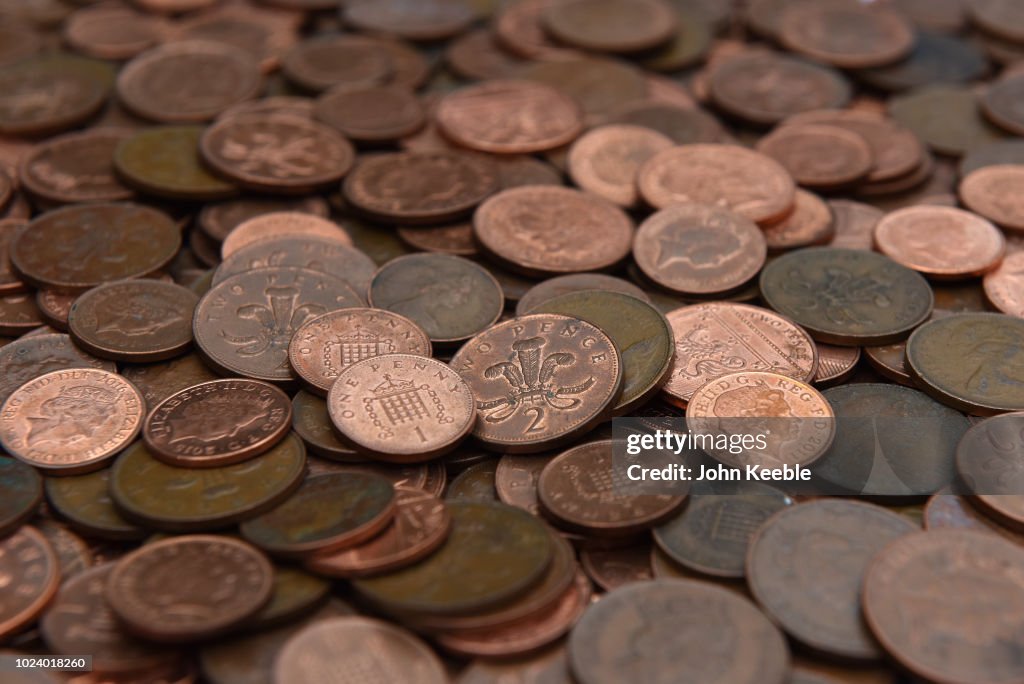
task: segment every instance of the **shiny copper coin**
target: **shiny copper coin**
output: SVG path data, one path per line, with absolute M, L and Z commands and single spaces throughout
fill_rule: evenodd
M 636 52 L 656 47 L 668 41 L 677 29 L 677 17 L 670 5 L 660 0 L 644 0 L 637 2 L 626 0 L 570 0 L 566 2 L 546 4 L 541 14 L 541 24 L 559 42 L 585 50 L 601 52 L 625 53 Z
M 16 273 L 27 282 L 37 287 L 69 292 L 81 292 L 102 283 L 150 274 L 169 263 L 181 245 L 180 231 L 166 214 L 144 206 L 126 203 L 75 206 L 44 213 L 29 224 L 12 242 L 10 255 L 11 263 Z
M 393 153 L 370 156 L 362 160 L 346 178 L 343 184 L 343 196 L 355 208 L 378 220 L 388 220 L 403 224 L 436 223 L 448 222 L 466 215 L 498 187 L 497 168 L 485 157 L 457 151 L 446 152 Z
M 101 285 L 78 297 L 69 309 L 68 322 L 72 338 L 81 348 L 101 358 L 139 363 L 165 360 L 180 355 L 192 345 L 192 318 L 199 298 L 188 289 L 176 284 L 147 279 L 137 279 Z
M 347 246 L 352 245 L 352 240 L 348 233 L 337 224 L 325 218 L 297 211 L 278 211 L 252 217 L 236 226 L 225 238 L 221 246 L 221 257 L 228 259 L 241 250 L 259 243 L 292 238 L 302 239 L 311 238 L 326 240 Z M 268 262 L 265 267 L 276 267 L 280 265 Z
M 959 196 L 967 208 L 1006 229 L 1017 231 L 1024 231 L 1024 203 L 1020 202 L 1017 189 L 1024 178 L 1024 165 L 1014 164 L 999 164 L 985 167 L 971 172 L 959 185 Z
M 452 450 L 473 430 L 476 418 L 471 387 L 452 369 L 437 360 L 406 354 L 389 354 L 354 362 L 339 374 L 328 395 L 328 407 L 331 418 L 344 440 L 352 443 L 356 450 L 382 460 L 409 463 L 427 460 Z
M 123 365 L 120 372 L 127 379 L 134 384 L 143 396 L 148 410 L 150 410 L 165 399 L 178 391 L 213 379 L 217 377 L 202 361 L 198 354 L 191 353 L 168 361 L 153 364 Z
M 345 578 L 369 576 L 395 570 L 412 564 L 436 550 L 446 540 L 451 524 L 451 517 L 445 504 L 434 496 L 420 490 L 406 487 L 395 487 L 396 505 L 393 519 L 378 535 L 356 546 L 327 554 L 314 555 L 305 560 L 305 568 L 322 575 Z
M 796 183 L 805 187 L 830 189 L 851 184 L 868 177 L 875 164 L 871 149 L 866 140 L 857 133 L 836 126 L 808 124 L 784 126 L 758 141 L 757 150 L 776 160 L 791 173 Z
M 549 86 L 525 80 L 493 80 L 485 83 L 466 87 L 447 96 L 439 103 L 435 116 L 443 133 L 457 143 L 468 148 L 495 153 L 527 153 L 553 149 L 572 141 L 582 130 L 582 114 L 577 104 L 568 96 Z
M 0 538 L 15 531 L 25 522 L 35 515 L 42 500 L 42 479 L 33 468 L 14 459 L 0 456 L 0 493 L 4 494 L 0 502 Z
M 283 439 L 291 428 L 292 413 L 290 400 L 284 392 L 270 384 L 258 381 L 225 379 L 201 383 L 179 391 L 151 408 L 143 426 L 143 438 L 151 453 L 160 460 L 183 467 L 216 467 L 242 462 L 267 451 Z
M 166 20 L 159 17 L 142 13 L 128 7 L 102 5 L 97 7 L 86 7 L 76 10 L 63 25 L 62 34 L 65 42 L 78 53 L 100 59 L 115 60 L 127 60 L 148 49 L 157 45 L 169 36 L 170 28 Z
M 908 55 L 913 47 L 915 39 L 912 25 L 900 14 L 891 10 L 840 3 L 796 3 L 783 11 L 779 19 L 779 39 L 787 48 L 815 59 L 844 68 L 861 68 L 891 64 Z
M 0 405 L 16 389 L 30 380 L 55 370 L 73 368 L 95 368 L 111 372 L 117 371 L 115 364 L 89 355 L 74 345 L 68 335 L 60 334 L 41 334 L 23 337 L 4 347 L 0 352 L 0 370 L 2 374 L 0 381 Z
M 580 137 L 570 148 L 568 159 L 569 172 L 575 184 L 584 190 L 626 208 L 634 206 L 639 199 L 636 187 L 636 176 L 639 168 L 651 156 L 673 146 L 673 141 L 665 135 L 651 129 L 632 125 L 619 124 L 602 126 L 591 130 Z
M 106 598 L 110 608 L 130 630 L 149 640 L 168 643 L 198 640 L 215 636 L 243 623 L 257 613 L 271 599 L 273 568 L 264 556 L 247 544 L 222 536 L 190 535 L 176 537 L 150 543 L 120 560 L 107 579 Z
M 763 266 L 767 250 L 764 234 L 755 223 L 739 213 L 711 205 L 695 204 L 678 204 L 656 212 L 641 224 L 634 237 L 633 253 L 637 264 L 647 277 L 662 287 L 678 293 L 705 296 L 736 289 L 753 278 Z
M 49 202 L 62 203 L 105 202 L 131 199 L 134 192 L 119 182 L 115 175 L 113 163 L 114 153 L 120 143 L 132 135 L 128 131 L 110 128 L 68 134 L 52 139 L 37 147 L 23 160 L 19 175 L 20 184 L 34 196 Z
M 675 204 L 690 203 L 705 204 L 729 209 L 756 222 L 770 221 L 784 216 L 793 206 L 795 186 L 788 172 L 776 162 L 768 157 L 741 147 L 730 145 L 696 144 L 681 146 L 667 150 L 649 159 L 640 169 L 637 182 L 641 194 L 647 203 L 659 209 Z
M 281 67 L 284 76 L 304 90 L 318 92 L 334 87 L 357 88 L 375 86 L 387 81 L 394 69 L 391 56 L 385 46 L 378 41 L 365 36 L 328 34 L 310 38 L 298 44 L 283 56 Z
M 412 248 L 419 251 L 436 252 L 466 257 L 472 257 L 479 254 L 479 250 L 474 240 L 471 222 L 463 222 L 444 226 L 430 227 L 398 227 L 397 236 L 405 243 Z
M 983 285 L 986 299 L 998 310 L 1008 315 L 1024 318 L 1024 253 L 1016 252 L 1006 256 L 997 268 L 984 276 Z
M 344 88 L 322 94 L 317 100 L 314 112 L 315 118 L 353 140 L 370 143 L 396 140 L 414 133 L 426 124 L 426 115 L 420 102 L 412 90 L 405 87 L 391 85 L 351 90 Z
M 534 314 L 497 324 L 466 343 L 451 360 L 451 366 L 468 382 L 476 401 L 478 415 L 474 435 L 483 445 L 510 453 L 529 453 L 557 447 L 587 432 L 609 412 L 622 392 L 623 374 L 620 356 L 611 339 L 597 327 L 580 320 L 555 314 Z
M 310 392 L 300 391 L 295 396 L 292 402 L 293 429 L 302 440 L 310 452 L 326 459 L 344 462 L 360 462 L 365 460 L 363 456 L 356 453 L 351 447 L 340 441 L 337 436 L 329 416 L 326 400 Z
M 111 66 L 105 63 L 69 55 L 54 54 L 35 56 L 0 68 L 0 123 L 0 135 L 34 135 L 47 134 L 69 129 L 83 122 L 98 112 L 109 96 L 113 76 Z
M 972 494 L 971 500 L 980 510 L 1001 523 L 1018 531 L 1024 531 L 1024 491 L 1020 487 L 1016 472 L 1024 456 L 1024 413 L 1010 413 L 985 419 L 971 427 L 962 437 L 956 449 L 956 467 L 960 482 L 964 485 L 966 493 Z
M 117 83 L 119 101 L 136 114 L 150 120 L 163 123 L 190 123 L 210 120 L 229 106 L 254 97 L 263 86 L 259 66 L 251 56 L 241 49 L 213 41 L 183 41 L 166 44 L 148 51 L 135 58 L 119 72 Z
M 0 442 L 7 451 L 26 463 L 57 474 L 74 474 L 97 469 L 107 460 L 133 441 L 140 430 L 143 417 L 142 397 L 132 384 L 112 372 L 90 368 L 52 371 L 23 385 L 9 396 L 0 411 Z
M 991 270 L 999 264 L 1005 251 L 1005 241 L 1000 231 L 988 221 L 969 212 L 950 207 L 928 206 L 915 206 L 889 213 L 878 223 L 874 235 L 875 246 L 880 251 L 899 263 L 934 278 L 954 279 L 974 277 Z
M 233 116 L 219 121 L 206 129 L 200 141 L 200 154 L 211 169 L 240 187 L 255 191 L 290 194 L 302 194 L 329 187 L 341 180 L 355 162 L 355 151 L 348 141 L 332 129 L 317 122 L 293 116 L 249 114 Z
M 304 383 L 315 393 L 325 396 L 342 372 L 354 363 L 386 354 L 398 353 L 426 357 L 431 357 L 430 339 L 424 331 L 408 318 L 382 309 L 352 308 L 327 313 L 310 320 L 295 331 L 289 346 L 289 361 Z
M 28 288 L 18 277 L 12 269 L 9 256 L 11 245 L 17 235 L 27 224 L 27 220 L 10 218 L 12 219 L 0 219 L 0 294 L 10 294 L 23 292 Z
M 605 200 L 568 188 L 548 186 L 528 186 L 503 191 L 486 201 L 474 214 L 474 232 L 483 249 L 511 269 L 530 275 L 560 275 L 565 273 L 608 269 L 628 256 L 633 235 L 632 222 L 622 210 Z
M 0 334 L 15 336 L 24 334 L 44 324 L 41 314 L 35 302 L 35 297 L 30 294 L 20 293 L 0 296 Z
M 6 579 L 6 590 L 0 603 L 0 638 L 6 639 L 20 632 L 32 624 L 49 605 L 57 591 L 60 580 L 58 561 L 52 547 L 36 529 L 30 526 L 23 526 L 18 531 L 0 540 L 0 571 Z
M 208 360 L 231 373 L 274 382 L 288 382 L 295 377 L 288 361 L 288 345 L 296 330 L 311 318 L 330 311 L 362 305 L 361 299 L 344 281 L 325 274 L 298 268 L 279 267 L 259 269 L 228 278 L 212 288 L 200 301 L 195 313 L 194 330 L 196 344 Z
M 259 197 L 245 197 L 218 203 L 205 205 L 197 217 L 197 222 L 203 232 L 216 241 L 223 241 L 237 227 L 249 219 L 266 214 L 278 212 L 294 212 L 305 213 L 327 219 L 330 208 L 322 198 L 315 196 L 296 199 Z
M 974 531 L 943 530 L 916 533 L 893 542 L 880 553 L 866 573 L 862 598 L 865 616 L 871 631 L 888 654 L 915 675 L 950 684 L 990 684 L 1024 679 L 1024 667 L 1009 654 L 1022 642 L 1011 626 L 1024 607 L 1024 583 L 1015 570 L 1024 560 L 1024 551 L 1018 546 L 989 534 Z M 944 628 L 938 632 L 927 630 L 911 635 L 906 620 L 908 610 L 930 625 L 943 624 Z M 984 621 L 991 628 L 980 632 L 973 626 L 979 616 L 985 616 Z M 978 587 L 965 593 L 962 588 Z
M 763 225 L 763 231 L 769 252 L 774 252 L 808 246 L 828 244 L 835 235 L 835 224 L 833 214 L 828 204 L 816 195 L 798 188 L 795 197 L 795 205 L 793 211 L 785 218 L 777 222 Z

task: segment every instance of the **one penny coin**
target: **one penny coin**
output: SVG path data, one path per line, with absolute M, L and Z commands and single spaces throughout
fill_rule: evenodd
M 266 214 L 278 212 L 297 212 L 310 214 L 322 218 L 328 218 L 329 210 L 327 202 L 318 196 L 313 196 L 295 199 L 284 197 L 277 198 L 249 196 L 217 203 L 204 205 L 197 218 L 197 224 L 211 239 L 221 242 L 237 227 L 249 219 Z
M 122 377 L 108 371 L 91 368 L 52 371 L 23 385 L 9 396 L 0 411 L 0 442 L 7 451 L 24 462 L 55 474 L 76 474 L 96 469 L 134 440 L 141 428 L 144 412 L 143 400 L 137 389 Z
M 1024 492 L 1015 471 L 1024 458 L 1024 413 L 1011 413 L 989 418 L 976 424 L 964 434 L 956 450 L 956 467 L 959 479 L 964 485 L 967 492 L 973 495 L 971 501 L 992 518 L 1019 531 L 1024 530 Z
M 328 407 L 331 418 L 344 440 L 352 443 L 356 450 L 382 460 L 409 463 L 428 460 L 452 450 L 472 431 L 476 421 L 473 395 L 467 382 L 448 366 L 437 360 L 406 354 L 388 354 L 355 362 L 340 373 L 328 394 Z
M 4 494 L 0 502 L 0 538 L 16 530 L 35 514 L 42 500 L 42 479 L 32 467 L 14 459 L 0 456 L 0 493 Z
M 468 382 L 476 401 L 478 417 L 473 435 L 484 445 L 507 453 L 536 452 L 557 447 L 589 431 L 614 407 L 622 391 L 623 373 L 621 358 L 611 339 L 596 326 L 578 319 L 554 314 L 535 314 L 514 319 L 494 326 L 467 342 L 452 359 L 451 366 Z
M 109 202 L 130 199 L 134 193 L 116 178 L 113 162 L 114 154 L 119 144 L 132 135 L 128 131 L 110 128 L 68 134 L 51 139 L 36 147 L 22 162 L 19 172 L 19 180 L 23 188 L 34 196 L 53 203 Z
M 282 391 L 269 383 L 249 380 L 224 379 L 201 383 L 177 392 L 153 407 L 147 416 L 143 430 L 143 438 L 151 453 L 157 458 L 168 463 L 185 467 L 217 467 L 241 462 L 265 452 L 282 440 L 291 428 L 292 415 L 290 398 Z
M 255 216 L 237 225 L 225 238 L 221 246 L 221 256 L 226 260 L 231 258 L 235 253 L 259 243 L 289 239 L 304 239 L 309 238 L 328 241 L 347 246 L 352 246 L 352 239 L 343 228 L 329 219 L 298 211 L 279 211 Z M 293 264 L 273 263 L 269 261 L 258 266 L 271 267 L 284 266 Z M 224 273 L 234 270 L 228 265 Z
M 247 544 L 224 536 L 186 535 L 150 543 L 126 556 L 114 567 L 108 579 L 105 594 L 109 607 L 130 630 L 149 640 L 168 643 L 191 641 L 213 637 L 243 623 L 260 611 L 270 599 L 273 585 L 273 568 L 264 556 Z
M 114 157 L 114 166 L 119 178 L 126 184 L 146 194 L 173 200 L 205 201 L 225 199 L 234 196 L 238 189 L 232 184 L 211 173 L 201 161 L 199 153 L 199 141 L 205 129 L 198 126 L 162 126 L 143 129 L 119 144 Z
M 56 594 L 60 580 L 58 560 L 52 547 L 38 530 L 30 526 L 24 526 L 18 531 L 0 540 L 0 574 L 7 579 L 3 600 L 0 604 L 0 638 L 5 639 L 20 632 L 33 623 L 43 612 Z
M 998 310 L 1006 314 L 1020 318 L 1024 318 L 1024 252 L 1015 252 L 1005 257 L 998 267 L 984 276 L 983 285 L 986 299 Z
M 959 187 L 959 195 L 965 206 L 972 211 L 990 220 L 1003 228 L 1016 231 L 1024 231 L 1024 204 L 1020 200 L 1016 190 L 1024 178 L 1024 165 L 1016 164 L 1000 164 L 981 168 L 972 172 L 964 178 Z
M 813 380 L 814 385 L 819 388 L 830 387 L 841 383 L 848 379 L 854 372 L 861 357 L 861 347 L 846 347 L 824 344 L 815 344 L 818 354 L 818 367 Z
M 999 264 L 1005 251 L 1005 241 L 1001 232 L 989 222 L 972 213 L 951 207 L 931 206 L 915 206 L 888 213 L 877 225 L 874 235 L 875 245 L 880 251 L 899 263 L 934 278 L 953 279 L 975 277 L 991 270 Z
M 649 157 L 675 145 L 669 137 L 649 128 L 624 124 L 600 126 L 589 131 L 575 141 L 569 151 L 568 160 L 569 172 L 575 184 L 584 190 L 626 208 L 636 205 L 639 199 L 636 187 L 636 176 L 640 167 Z
M 809 124 L 782 126 L 758 142 L 757 150 L 779 162 L 793 177 L 797 184 L 811 188 L 832 189 L 849 185 L 866 178 L 874 167 L 875 163 L 871 148 L 866 140 L 860 134 L 835 126 Z
M 390 85 L 351 90 L 344 88 L 325 93 L 318 98 L 314 110 L 315 118 L 355 141 L 373 143 L 392 141 L 414 134 L 427 123 L 423 107 L 413 91 L 406 87 Z

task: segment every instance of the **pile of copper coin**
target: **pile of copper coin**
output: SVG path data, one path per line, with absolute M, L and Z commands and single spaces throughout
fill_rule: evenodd
M 4 684 L 898 684 L 1024 683 L 1024 2 L 1002 0 L 0 0 L 0 660 L 91 656 L 91 672 L 32 667 L 0 671 Z M 847 496 L 794 496 L 766 483 L 662 493 L 623 494 L 613 462 L 613 417 L 697 421 L 737 417 L 810 419 L 775 441 L 766 460 L 810 468 Z M 719 463 L 740 468 L 743 460 L 708 452 Z

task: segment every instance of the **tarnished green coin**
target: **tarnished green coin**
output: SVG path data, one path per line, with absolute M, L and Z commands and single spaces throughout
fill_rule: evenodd
M 974 415 L 993 415 L 1004 412 L 1024 410 L 1024 319 L 996 313 L 964 313 L 933 320 L 924 325 L 911 336 L 907 345 L 907 369 L 914 380 L 924 391 L 944 403 Z
M 140 441 L 120 455 L 112 468 L 110 486 L 111 495 L 118 509 L 128 518 L 159 530 L 174 532 L 218 529 L 268 511 L 283 501 L 301 484 L 305 469 L 305 449 L 299 438 L 292 433 L 273 449 L 249 461 L 219 468 L 192 469 L 168 465 L 154 458 Z
M 344 462 L 361 462 L 367 460 L 342 442 L 335 433 L 329 415 L 326 400 L 309 392 L 303 390 L 296 394 L 292 402 L 293 429 L 303 441 L 309 451 L 321 457 Z
M 961 156 L 969 149 L 995 141 L 1008 136 L 986 120 L 982 114 L 977 94 L 970 86 L 957 86 L 930 85 L 892 99 L 888 104 L 889 113 L 894 119 L 914 132 L 921 140 L 938 153 L 954 156 Z
M 326 474 L 307 478 L 296 492 L 279 506 L 264 514 L 242 523 L 240 530 L 247 540 L 270 553 L 285 556 L 297 556 L 317 552 L 328 552 L 356 545 L 370 538 L 387 526 L 393 516 L 396 502 L 394 488 L 386 478 L 366 473 Z
M 120 541 L 140 540 L 146 536 L 147 531 L 124 519 L 115 507 L 109 493 L 109 482 L 111 469 L 108 468 L 84 475 L 46 478 L 45 491 L 47 500 L 52 509 L 73 527 L 85 534 L 99 538 Z
M 254 631 L 266 629 L 290 622 L 296 617 L 312 611 L 327 598 L 330 588 L 329 582 L 298 568 L 284 565 L 275 565 L 273 587 L 270 601 L 250 621 L 244 629 Z
M 932 494 L 953 481 L 956 444 L 971 425 L 962 414 L 939 403 L 917 390 L 893 384 L 871 383 L 856 383 L 827 389 L 823 393 L 835 412 L 836 436 L 830 449 L 810 468 L 815 476 L 837 487 L 840 492 L 880 496 L 919 496 Z
M 32 467 L 12 458 L 0 455 L 0 539 L 15 530 L 23 523 L 33 516 L 42 500 L 42 479 Z
M 605 332 L 612 340 L 620 353 L 623 367 L 623 392 L 614 411 L 617 415 L 626 414 L 647 401 L 668 379 L 674 352 L 674 337 L 672 329 L 665 317 L 652 305 L 635 297 L 617 292 L 594 290 L 588 290 L 560 295 L 537 306 L 530 313 L 550 313 L 566 315 L 590 322 Z
M 585 290 L 599 290 L 621 292 L 649 302 L 650 298 L 640 287 L 624 279 L 600 273 L 579 273 L 555 277 L 540 282 L 525 293 L 516 304 L 516 316 L 527 315 L 543 303 L 563 294 Z
M 164 126 L 144 129 L 122 142 L 118 147 L 114 156 L 115 169 L 122 181 L 143 193 L 170 199 L 205 201 L 227 198 L 237 193 L 235 187 L 210 173 L 203 165 L 198 150 L 199 140 L 205 129 L 199 126 Z
M 552 544 L 549 531 L 539 519 L 522 510 L 499 503 L 457 501 L 447 504 L 453 523 L 448 539 L 437 552 L 415 565 L 378 577 L 353 581 L 353 586 L 359 593 L 376 605 L 389 612 L 410 612 L 444 614 L 462 614 L 482 611 L 522 594 L 540 580 L 552 559 Z
M 765 267 L 760 278 L 761 295 L 771 308 L 789 317 L 808 331 L 816 341 L 846 346 L 887 344 L 901 340 L 929 317 L 933 306 L 933 292 L 924 277 L 882 255 L 868 251 L 825 247 L 797 250 L 780 256 Z
M 498 459 L 493 456 L 486 461 L 472 465 L 464 470 L 455 477 L 450 484 L 445 495 L 447 501 L 498 501 L 495 483 Z

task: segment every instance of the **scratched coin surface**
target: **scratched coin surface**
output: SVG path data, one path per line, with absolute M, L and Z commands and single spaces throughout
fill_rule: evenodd
M 533 314 L 495 325 L 466 343 L 453 357 L 450 366 L 468 382 L 475 399 L 478 416 L 473 434 L 482 444 L 505 453 L 536 452 L 557 447 L 589 431 L 616 405 L 622 390 L 623 372 L 621 357 L 612 340 L 596 326 L 578 319 L 554 314 Z
M 296 331 L 289 346 L 289 361 L 301 379 L 312 392 L 325 396 L 341 373 L 355 362 L 387 354 L 396 353 L 427 357 L 431 357 L 431 343 L 426 333 L 410 319 L 395 313 L 381 309 L 363 308 L 352 308 L 327 313 L 310 320 Z
M 608 269 L 628 257 L 633 234 L 633 223 L 622 210 L 606 200 L 570 188 L 550 186 L 525 186 L 502 191 L 482 204 L 473 216 L 474 233 L 482 248 L 506 267 L 529 276 L 546 276 Z
M 639 199 L 636 187 L 636 175 L 642 163 L 655 154 L 673 146 L 673 141 L 662 133 L 646 127 L 624 124 L 603 126 L 590 130 L 575 141 L 569 151 L 567 160 L 569 171 L 575 184 L 585 191 L 598 195 L 622 207 L 633 207 Z
M 212 288 L 200 301 L 195 311 L 194 330 L 196 343 L 206 358 L 218 366 L 232 373 L 266 381 L 287 382 L 296 376 L 288 361 L 288 345 L 295 332 L 308 320 L 329 311 L 362 305 L 361 298 L 343 281 L 328 275 L 300 268 L 279 267 L 259 269 L 228 278 Z
M 222 466 L 241 462 L 265 452 L 282 440 L 291 428 L 292 415 L 290 398 L 281 390 L 265 382 L 239 379 L 222 379 L 202 383 L 180 390 L 151 408 L 143 425 L 143 438 L 151 454 L 157 458 L 170 464 L 193 468 Z
M 893 542 L 880 553 L 866 573 L 863 590 L 864 613 L 871 631 L 888 654 L 915 675 L 952 684 L 992 684 L 1022 679 L 1024 667 L 1013 655 L 1022 642 L 1015 626 L 1024 607 L 1024 582 L 1016 570 L 1024 561 L 1024 551 L 1017 545 L 983 532 L 954 530 L 917 532 Z M 913 635 L 908 627 L 908 616 L 918 623 L 945 625 L 939 633 L 928 631 Z M 988 626 L 979 632 L 978 624 Z
M 117 371 L 115 364 L 92 356 L 82 351 L 74 345 L 68 335 L 54 333 L 20 338 L 0 349 L 0 405 L 18 388 L 30 380 L 52 371 L 60 369 L 79 368 L 95 368 L 111 372 Z
M 22 161 L 19 176 L 20 183 L 31 194 L 44 200 L 57 203 L 102 202 L 126 200 L 132 197 L 133 191 L 121 184 L 114 174 L 113 157 L 118 145 L 130 135 L 130 131 L 108 128 L 68 134 L 51 139 L 40 145 Z
M 1017 231 L 1024 230 L 1024 206 L 1020 202 L 1013 188 L 1017 187 L 1024 175 L 1024 165 L 1016 164 L 997 164 L 975 170 L 965 177 L 959 187 L 959 195 L 966 207 L 1006 229 Z
M 35 514 L 42 499 L 42 479 L 32 467 L 14 459 L 0 456 L 0 493 L 4 494 L 0 502 L 0 536 L 5 536 L 14 531 Z
M 408 354 L 387 354 L 378 357 L 366 358 L 351 364 L 339 374 L 328 395 L 328 409 L 332 420 L 343 439 L 351 443 L 356 450 L 382 460 L 406 463 L 423 461 L 451 451 L 470 434 L 477 420 L 473 394 L 468 383 L 447 365 L 434 359 Z
M 6 578 L 6 590 L 0 600 L 0 637 L 5 639 L 18 633 L 33 623 L 47 607 L 57 591 L 60 579 L 57 557 L 50 544 L 34 527 L 25 525 L 11 535 L 0 540 L 0 576 Z
M 755 598 L 771 617 L 792 637 L 816 651 L 852 660 L 878 661 L 883 655 L 862 620 L 859 597 L 864 574 L 872 557 L 890 542 L 918 528 L 909 519 L 877 506 L 856 501 L 825 499 L 791 506 L 774 515 L 754 535 L 747 559 L 748 583 Z
M 760 277 L 760 286 L 763 298 L 769 306 L 802 326 L 819 342 L 842 345 L 885 344 L 901 340 L 929 317 L 933 304 L 931 288 L 922 276 L 882 255 L 864 251 L 827 247 L 814 247 L 782 255 L 764 268 Z
M 153 542 L 131 553 L 116 564 L 107 581 L 106 598 L 109 607 L 128 628 L 149 640 L 168 643 L 197 640 L 218 635 L 250 619 L 270 600 L 273 584 L 273 568 L 265 556 L 246 543 L 222 536 L 186 535 Z
M 875 244 L 880 251 L 899 263 L 931 277 L 949 279 L 975 277 L 993 269 L 999 264 L 1005 251 L 1005 241 L 1000 231 L 986 220 L 972 213 L 951 207 L 931 206 L 906 207 L 888 214 L 878 224 L 874 233 Z
M 1018 530 L 1024 529 L 1024 489 L 1020 488 L 1019 468 L 1024 459 L 1024 413 L 1010 413 L 986 419 L 975 425 L 964 434 L 956 450 L 956 467 L 959 480 L 964 486 L 967 493 L 973 494 L 972 502 L 992 517 Z
M 709 144 L 692 144 L 675 147 L 651 157 L 639 170 L 637 181 L 640 193 L 646 202 L 659 210 L 674 204 L 691 203 L 711 205 L 728 209 L 759 223 L 778 219 L 789 211 L 794 201 L 795 186 L 792 178 L 786 170 L 770 157 L 735 145 Z
M 17 389 L 8 397 L 0 411 L 0 444 L 11 454 L 30 465 L 58 474 L 74 474 L 97 469 L 107 460 L 133 441 L 139 432 L 144 415 L 143 400 L 137 389 L 122 377 L 112 372 L 91 368 L 52 371 L 36 378 Z
M 277 211 L 255 216 L 237 225 L 224 239 L 221 246 L 221 255 L 225 261 L 230 259 L 235 253 L 261 243 L 289 239 L 312 239 L 325 240 L 347 246 L 352 246 L 352 239 L 343 228 L 329 219 L 298 211 Z M 265 267 L 291 265 L 286 259 L 279 263 L 261 262 L 255 267 Z M 238 268 L 241 272 L 241 265 L 229 264 L 228 269 Z

